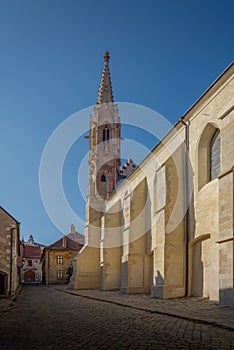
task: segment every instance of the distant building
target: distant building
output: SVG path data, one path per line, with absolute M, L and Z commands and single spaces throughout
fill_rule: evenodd
M 25 283 L 38 283 L 42 282 L 42 272 L 41 261 L 40 261 L 42 253 L 44 246 L 40 244 L 34 242 L 33 236 L 31 235 L 30 234 L 28 242 L 24 242 L 23 257 L 23 265 L 21 269 L 22 277 L 22 282 Z
M 20 255 L 20 224 L 12 215 L 7 212 L 4 208 L 0 207 L 0 294 L 9 295 L 13 295 L 15 292 L 20 282 L 20 268 L 22 261 Z
M 33 236 L 31 235 L 30 234 L 28 241 L 29 242 L 24 242 L 25 246 L 26 245 L 34 246 L 35 245 Z M 36 245 L 38 245 L 37 243 Z
M 84 236 L 79 233 L 75 231 L 75 226 L 71 224 L 71 232 L 54 243 L 44 248 L 43 253 L 41 258 L 42 268 L 42 281 L 47 284 L 64 284 L 68 283 L 72 274 L 72 260 L 82 248 L 84 244 Z

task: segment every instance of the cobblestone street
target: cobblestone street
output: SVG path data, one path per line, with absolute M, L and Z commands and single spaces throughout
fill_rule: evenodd
M 23 288 L 22 292 L 10 308 L 0 311 L 0 350 L 21 349 L 103 349 L 201 349 L 234 349 L 234 332 L 219 327 L 160 314 L 96 300 L 88 299 L 80 296 L 67 293 L 43 286 L 28 286 Z

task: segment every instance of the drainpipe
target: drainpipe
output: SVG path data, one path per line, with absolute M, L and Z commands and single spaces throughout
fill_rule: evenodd
M 9 292 L 11 296 L 12 293 L 12 275 L 13 265 L 12 267 L 13 261 L 13 229 L 11 226 L 10 231 L 11 235 L 10 242 L 10 288 L 9 286 L 10 291 Z
M 189 158 L 189 131 L 190 121 L 185 122 L 181 116 L 180 121 L 185 127 L 185 144 L 186 148 L 185 161 L 185 203 L 186 207 L 185 222 L 185 296 L 188 296 L 188 281 L 189 277 L 188 275 L 189 273 L 188 268 L 189 254 L 188 256 L 189 240 L 189 203 L 188 205 L 189 197 L 189 168 L 188 170 L 189 162 L 188 164 Z
M 9 232 L 10 230 L 10 273 L 9 290 L 9 295 L 13 294 L 12 293 L 12 281 L 13 265 L 13 229 L 17 228 L 14 226 L 16 225 L 11 225 L 5 229 Z

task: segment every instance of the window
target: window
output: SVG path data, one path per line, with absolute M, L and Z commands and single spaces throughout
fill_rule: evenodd
M 58 257 L 57 255 L 57 264 L 63 264 L 63 256 L 59 255 Z
M 103 175 L 101 177 L 101 182 L 106 182 L 106 177 L 107 176 Z
M 110 138 L 110 131 L 107 127 L 106 125 L 105 128 L 103 130 L 103 142 L 108 141 Z
M 28 267 L 32 267 L 32 260 L 28 260 Z
M 166 204 L 166 166 L 162 166 L 162 167 L 156 169 L 155 177 L 154 182 L 154 213 L 156 213 L 164 208 Z
M 198 144 L 198 169 L 197 167 L 198 173 L 198 191 L 205 185 L 216 178 L 217 178 L 220 172 L 220 153 L 221 149 L 220 142 L 220 130 L 212 124 L 208 123 L 203 131 Z
M 62 279 L 63 277 L 63 271 L 61 270 L 57 270 L 57 279 Z
M 210 145 L 210 181 L 211 181 L 218 177 L 218 176 L 220 172 L 220 133 L 218 129 L 213 136 Z

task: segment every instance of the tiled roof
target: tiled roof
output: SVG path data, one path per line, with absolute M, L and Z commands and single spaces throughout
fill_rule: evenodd
M 35 246 L 43 248 L 45 247 L 45 245 L 40 243 L 34 242 L 34 245 L 32 246 Z M 24 246 L 28 246 L 31 244 L 27 241 L 22 242 L 24 243 Z
M 47 247 L 47 248 L 52 249 L 63 249 L 80 250 L 84 244 L 84 236 L 76 232 L 77 233 L 69 233 L 68 235 L 61 238 Z
M 75 232 L 71 232 L 67 234 L 67 237 L 74 241 L 79 243 L 83 245 L 84 245 L 84 240 L 85 242 L 84 235 L 79 233 L 76 230 Z
M 40 258 L 42 253 L 40 247 L 36 246 L 26 246 L 24 249 L 24 257 L 27 258 Z

